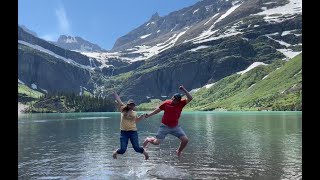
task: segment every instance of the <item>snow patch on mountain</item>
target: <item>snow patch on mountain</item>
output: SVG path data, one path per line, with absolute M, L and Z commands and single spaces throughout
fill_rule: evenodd
M 282 45 L 286 46 L 287 47 L 291 46 L 291 44 L 285 42 L 280 40 L 277 40 L 267 35 L 265 36 L 268 37 L 268 38 L 273 40 L 277 42 Z
M 268 65 L 262 62 L 255 62 L 252 64 L 246 69 L 242 71 L 237 72 L 237 74 L 240 74 L 241 75 L 245 73 L 258 66 L 263 65 Z
M 229 31 L 233 31 L 229 33 L 227 32 L 218 36 L 212 37 L 211 36 L 215 34 L 218 30 L 211 30 L 214 28 L 215 24 L 221 21 L 228 16 L 233 12 L 239 7 L 240 7 L 242 3 L 234 5 L 230 8 L 215 21 L 208 29 L 204 31 L 198 36 L 194 38 L 187 40 L 183 41 L 186 42 L 192 41 L 194 43 L 199 43 L 216 40 L 222 38 L 236 35 L 241 33 L 234 30 L 235 29 Z M 220 14 L 218 13 L 211 17 L 204 25 L 205 25 L 208 23 L 217 16 Z M 233 28 L 232 26 L 231 28 Z
M 134 48 L 126 49 L 129 50 L 133 50 L 127 54 L 141 54 L 143 55 L 133 58 L 126 58 L 132 62 L 136 61 L 143 60 L 147 59 L 174 46 L 178 39 L 190 29 L 189 27 L 184 27 L 185 31 L 183 31 L 177 34 L 172 35 L 169 39 L 162 43 L 157 44 L 154 46 L 140 45 L 142 46 L 135 46 Z
M 288 15 L 302 14 L 302 0 L 289 0 L 289 3 L 285 4 L 284 6 L 280 6 L 273 8 L 269 9 L 265 8 L 265 10 L 256 14 L 252 14 L 255 15 L 265 15 L 264 20 L 267 22 L 273 23 L 274 22 L 281 22 L 286 19 L 290 18 L 292 16 L 285 16 Z
M 208 23 L 214 18 L 220 14 L 218 13 L 216 14 L 209 19 L 209 20 L 204 23 L 205 26 L 207 23 Z
M 36 49 L 40 51 L 48 54 L 55 57 L 68 63 L 79 67 L 82 68 L 89 70 L 93 70 L 95 68 L 88 66 L 87 66 L 80 64 L 73 60 L 69 58 L 68 59 L 57 54 L 56 54 L 53 52 L 38 45 L 31 44 L 27 42 L 20 40 L 18 40 L 18 43 L 25 45 L 34 49 Z
M 215 83 L 210 83 L 212 84 L 208 84 L 202 87 L 208 88 L 212 87 Z
M 251 88 L 255 85 L 255 83 L 253 84 L 249 87 L 248 86 L 247 90 Z
M 240 7 L 242 3 L 238 4 L 237 5 L 235 4 L 229 9 L 225 12 L 227 13 L 225 13 L 219 17 L 219 18 L 214 24 L 218 23 L 219 22 L 228 16 L 239 7 Z
M 294 57 L 302 52 L 303 51 L 296 52 L 290 49 L 275 49 L 285 55 L 286 57 L 288 57 L 283 60 L 288 60 Z
M 267 75 L 262 78 L 262 80 L 267 78 L 269 75 L 268 73 Z
M 23 82 L 19 79 L 18 78 L 18 83 L 25 84 L 24 82 Z
M 152 33 L 149 34 L 141 36 L 140 35 L 140 39 L 143 39 L 151 35 Z
M 296 29 L 288 31 L 283 31 L 281 35 L 281 36 L 285 36 L 291 34 L 295 35 L 296 36 L 300 36 L 303 34 L 296 34 L 292 32 L 296 31 Z
M 32 89 L 37 89 L 37 85 L 33 83 L 31 85 Z
M 211 84 L 207 84 L 199 88 L 198 88 L 193 89 L 189 92 L 192 93 L 196 92 L 203 88 L 206 88 L 207 89 L 212 87 L 215 83 L 209 83 Z
M 208 46 L 203 45 L 199 46 L 195 48 L 188 50 L 189 51 L 195 52 L 195 51 L 206 48 L 211 47 L 209 46 Z
M 77 41 L 75 37 L 69 37 L 64 41 L 67 43 L 77 43 Z

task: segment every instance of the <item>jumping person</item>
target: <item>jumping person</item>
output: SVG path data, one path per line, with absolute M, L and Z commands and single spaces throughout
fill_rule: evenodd
M 140 115 L 138 118 L 137 113 L 137 112 L 133 110 L 135 106 L 135 104 L 133 100 L 129 100 L 126 105 L 122 102 L 119 96 L 115 91 L 114 95 L 117 102 L 119 106 L 119 109 L 121 113 L 120 130 L 121 130 L 120 139 L 120 148 L 113 152 L 113 158 L 117 160 L 117 154 L 124 154 L 127 149 L 129 138 L 133 147 L 136 152 L 144 154 L 145 160 L 149 159 L 149 156 L 145 149 L 139 146 L 138 134 L 136 124 L 136 122 L 138 122 L 145 117 L 145 114 Z
M 186 147 L 188 142 L 188 138 L 183 130 L 179 124 L 179 120 L 182 110 L 186 104 L 187 104 L 193 99 L 189 92 L 182 86 L 180 86 L 179 89 L 184 92 L 187 97 L 186 99 L 182 99 L 182 95 L 179 93 L 175 93 L 170 100 L 166 100 L 157 108 L 152 112 L 146 114 L 145 118 L 147 118 L 160 112 L 163 110 L 164 112 L 162 119 L 161 124 L 158 130 L 156 137 L 149 137 L 144 140 L 143 144 L 143 148 L 147 147 L 147 144 L 150 143 L 154 145 L 159 145 L 161 141 L 165 139 L 166 135 L 169 134 L 173 135 L 180 139 L 180 145 L 176 151 L 178 158 L 180 158 L 181 153 L 185 147 Z

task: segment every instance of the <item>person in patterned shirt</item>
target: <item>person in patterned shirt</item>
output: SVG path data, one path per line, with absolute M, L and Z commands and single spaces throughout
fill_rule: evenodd
M 122 102 L 119 96 L 115 91 L 114 95 L 120 111 L 121 112 L 120 131 L 120 148 L 113 152 L 113 158 L 117 160 L 117 154 L 124 154 L 127 148 L 129 139 L 130 139 L 132 145 L 135 151 L 139 153 L 144 154 L 145 160 L 149 159 L 149 156 L 145 149 L 139 146 L 138 134 L 136 124 L 136 122 L 138 122 L 145 117 L 145 113 L 139 116 L 137 116 L 137 112 L 133 110 L 135 106 L 135 104 L 133 100 L 129 100 L 126 105 Z

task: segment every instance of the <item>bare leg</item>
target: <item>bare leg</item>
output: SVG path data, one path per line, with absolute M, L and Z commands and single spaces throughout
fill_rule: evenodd
M 144 140 L 143 144 L 143 148 L 146 148 L 149 142 L 150 143 L 154 145 L 159 145 L 160 143 L 160 141 L 154 137 L 148 137 Z
M 147 152 L 146 151 L 145 149 L 143 152 L 143 153 L 145 157 L 145 160 L 148 160 L 149 158 L 149 156 Z
M 114 159 L 117 159 L 117 153 L 118 155 L 117 151 L 118 150 L 114 151 L 112 156 L 113 156 Z
M 188 142 L 188 138 L 185 136 L 183 136 L 179 138 L 181 142 L 180 141 L 180 146 L 179 147 L 176 151 L 178 158 L 180 158 L 181 154 L 181 153 L 186 146 L 187 146 Z

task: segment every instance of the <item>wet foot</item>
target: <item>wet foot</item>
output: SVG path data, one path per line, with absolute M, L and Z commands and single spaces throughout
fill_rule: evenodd
M 113 156 L 114 159 L 117 159 L 117 151 L 114 151 L 112 156 Z
M 154 139 L 151 137 L 152 138 L 148 137 L 144 140 L 143 144 L 143 148 L 149 147 L 148 146 L 147 147 L 148 143 L 152 141 Z
M 144 150 L 144 152 L 143 153 L 145 158 L 143 159 L 148 160 L 149 158 L 149 157 L 148 153 Z
M 148 138 L 146 138 L 143 143 L 143 148 L 146 148 L 148 144 Z
M 176 151 L 177 154 L 179 161 L 181 156 L 181 151 L 177 150 Z

